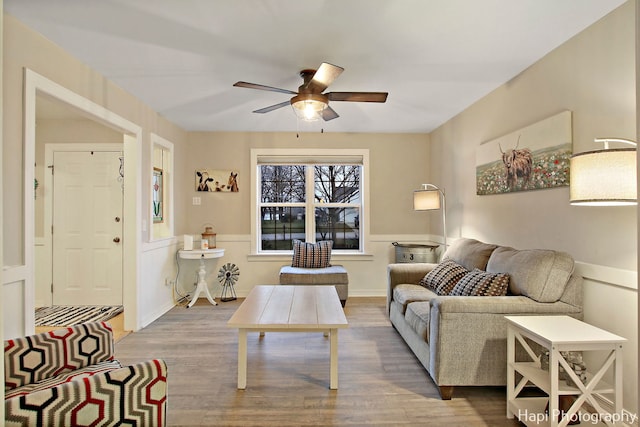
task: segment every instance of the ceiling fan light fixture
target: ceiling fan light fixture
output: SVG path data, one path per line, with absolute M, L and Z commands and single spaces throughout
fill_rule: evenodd
M 306 121 L 316 121 L 322 119 L 322 112 L 328 107 L 328 99 L 325 95 L 319 94 L 300 94 L 291 98 L 291 103 L 294 112 L 299 119 Z

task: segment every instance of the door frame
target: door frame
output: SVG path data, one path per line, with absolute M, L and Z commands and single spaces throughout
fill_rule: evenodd
M 53 164 L 55 152 L 122 152 L 124 157 L 123 143 L 46 143 L 44 146 L 44 169 Z M 47 276 L 46 283 L 52 283 L 53 259 L 53 237 L 50 231 L 53 224 L 52 219 L 54 198 L 50 191 L 44 191 L 44 237 L 43 242 L 47 252 L 46 256 L 47 264 L 45 267 Z M 44 178 L 44 189 L 53 189 L 53 174 L 45 171 Z M 51 305 L 53 294 L 51 291 L 49 301 Z M 124 282 L 122 280 L 121 291 L 124 291 Z M 121 265 L 125 261 L 121 258 Z M 123 196 L 123 207 L 124 205 L 124 194 Z M 38 284 L 34 282 L 36 287 Z
M 115 113 L 25 67 L 24 72 L 24 178 L 24 238 L 23 251 L 25 276 L 24 301 L 24 315 L 25 335 L 33 334 L 35 330 L 35 215 L 33 195 L 33 186 L 25 183 L 33 183 L 35 178 L 36 116 L 36 101 L 38 96 L 43 96 L 73 109 L 90 119 L 123 133 L 123 149 L 125 158 L 124 175 L 123 217 L 127 219 L 123 223 L 123 304 L 125 312 L 124 325 L 126 330 L 136 331 L 140 329 L 138 306 L 141 282 L 140 277 L 140 258 L 141 238 L 140 225 L 142 221 L 140 196 L 142 187 L 141 167 L 143 131 L 141 127 Z

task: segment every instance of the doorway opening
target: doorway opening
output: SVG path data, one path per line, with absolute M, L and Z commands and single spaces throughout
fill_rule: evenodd
M 38 100 L 45 99 L 68 109 L 89 120 L 119 132 L 121 136 L 123 157 L 127 159 L 123 166 L 124 173 L 123 182 L 123 216 L 130 219 L 122 223 L 121 245 L 122 249 L 122 304 L 125 310 L 124 325 L 125 330 L 139 330 L 137 307 L 139 261 L 139 239 L 138 226 L 141 222 L 141 213 L 137 202 L 141 183 L 138 165 L 140 161 L 141 153 L 142 130 L 139 126 L 28 69 L 25 69 L 25 153 L 24 182 L 35 182 L 36 136 L 36 107 Z M 35 271 L 35 220 L 25 222 L 24 258 L 27 275 L 25 281 L 24 304 L 24 312 L 25 334 L 35 333 L 35 310 L 36 300 Z M 25 185 L 25 218 L 35 218 L 35 207 L 34 188 Z

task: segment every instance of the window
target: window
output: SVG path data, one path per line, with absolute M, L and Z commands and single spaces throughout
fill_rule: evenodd
M 170 142 L 152 133 L 151 136 L 151 146 L 152 172 L 150 186 L 150 192 L 151 196 L 150 205 L 150 241 L 173 237 L 173 144 Z
M 364 150 L 344 150 L 344 154 L 339 150 L 310 150 L 254 150 L 252 157 L 256 173 L 254 237 L 256 253 L 274 253 L 291 251 L 293 239 L 311 242 L 332 239 L 334 251 L 348 253 L 363 253 L 366 234 L 366 211 L 365 207 L 366 181 L 365 166 L 368 153 Z

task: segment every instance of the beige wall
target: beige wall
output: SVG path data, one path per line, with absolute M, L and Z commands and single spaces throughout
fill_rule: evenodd
M 143 128 L 142 171 L 150 171 L 149 149 L 149 133 L 153 132 L 174 143 L 177 156 L 182 155 L 187 133 L 166 120 L 140 101 L 76 59 L 56 45 L 52 43 L 8 14 L 4 14 L 4 61 L 3 65 L 4 112 L 5 125 L 3 130 L 4 150 L 3 172 L 5 176 L 22 177 L 23 107 L 23 75 L 25 66 L 39 74 L 135 123 Z M 21 179 L 4 181 L 4 230 L 5 234 L 4 265 L 22 265 L 22 246 L 23 220 Z M 147 213 L 150 208 L 149 184 L 151 172 L 143 174 L 142 210 Z M 143 241 L 147 240 L 147 233 L 141 231 Z M 175 214 L 184 218 L 184 211 L 179 211 Z M 175 205 L 178 209 L 185 203 Z
M 596 137 L 615 136 L 634 139 L 636 130 L 635 87 L 634 2 L 629 2 L 554 51 L 516 77 L 431 133 L 432 149 L 431 167 L 447 190 L 448 198 L 448 229 L 452 237 L 467 236 L 520 247 L 555 248 L 569 252 L 580 261 L 636 271 L 636 207 L 570 207 L 568 187 L 503 195 L 477 196 L 475 192 L 475 151 L 481 143 L 511 132 L 564 110 L 573 111 L 573 150 L 579 152 L 600 148 L 592 140 Z
M 431 168 L 448 192 L 448 233 L 454 237 L 469 237 L 519 248 L 547 248 L 563 250 L 573 255 L 577 262 L 577 272 L 585 277 L 584 296 L 584 320 L 629 339 L 624 351 L 624 408 L 635 414 L 638 409 L 638 352 L 637 207 L 576 207 L 569 205 L 569 187 L 489 196 L 476 196 L 475 191 L 475 152 L 481 143 L 512 132 L 564 110 L 573 111 L 573 153 L 603 148 L 592 141 L 596 137 L 620 137 L 636 140 L 635 1 L 629 1 L 606 17 L 555 50 L 506 84 L 497 89 L 431 133 Z M 590 353 L 584 357 L 588 366 L 596 366 L 599 357 Z
M 185 154 L 186 132 L 169 122 L 143 103 L 76 59 L 60 48 L 9 15 L 3 14 L 3 122 L 3 159 L 2 168 L 3 178 L 3 261 L 4 271 L 2 289 L 4 332 L 5 337 L 22 335 L 32 327 L 29 320 L 32 315 L 25 307 L 33 306 L 34 294 L 32 283 L 34 267 L 30 247 L 25 248 L 25 225 L 34 219 L 26 216 L 23 207 L 23 186 L 33 188 L 33 183 L 23 183 L 24 146 L 23 104 L 24 70 L 27 68 L 70 91 L 95 103 L 141 128 L 140 157 L 127 165 L 134 165 L 132 170 L 140 174 L 140 191 L 129 206 L 129 212 L 139 210 L 141 216 L 146 219 L 150 210 L 151 152 L 150 133 L 154 133 L 174 143 L 176 159 Z M 163 299 L 164 307 L 170 307 L 171 290 L 163 284 L 147 281 L 148 271 L 142 271 L 140 264 L 140 250 L 138 242 L 148 241 L 148 231 L 143 231 L 143 223 L 134 214 L 125 219 L 128 231 L 126 245 L 136 249 L 125 261 L 125 307 L 130 316 L 125 315 L 125 322 L 130 329 L 140 328 L 139 318 L 153 319 L 162 313 L 157 311 L 151 312 L 155 307 L 143 307 L 138 297 L 154 290 Z M 186 203 L 178 197 L 175 214 L 177 230 L 186 217 Z M 171 265 L 173 257 L 148 263 L 153 266 L 165 263 Z M 130 187 L 129 194 L 137 192 Z M 132 173 L 133 183 L 136 173 Z
M 194 196 L 201 196 L 202 205 L 188 207 L 188 233 L 202 233 L 204 223 L 213 224 L 217 233 L 247 235 L 251 232 L 250 215 L 250 149 L 255 148 L 332 148 L 370 149 L 370 234 L 414 234 L 427 232 L 427 222 L 424 213 L 414 213 L 412 205 L 412 190 L 419 188 L 421 183 L 428 182 L 429 170 L 425 161 L 428 157 L 428 134 L 372 134 L 306 133 L 297 138 L 295 133 L 229 133 L 204 132 L 189 134 L 189 151 L 186 156 L 185 175 L 190 178 L 183 190 L 189 194 L 189 200 Z M 203 193 L 195 191 L 195 169 L 211 169 L 238 170 L 240 193 Z
M 2 174 L 0 174 L 0 224 L 3 224 L 4 219 L 3 208 L 3 200 L 4 200 L 2 187 L 3 179 Z M 2 32 L 3 34 L 3 23 L 0 21 L 0 82 L 2 79 L 2 73 L 3 41 Z M 0 341 L 4 341 L 4 332 L 3 306 L 0 304 Z M 2 131 L 3 126 L 2 111 L 3 91 L 0 86 L 0 134 Z M 0 260 L 4 259 L 3 258 L 2 254 L 3 250 L 3 236 L 4 234 L 2 229 L 0 229 Z M 0 362 L 0 373 L 4 373 L 4 357 Z M 4 406 L 0 410 L 0 419 L 4 419 Z M 3 13 L 3 0 L 0 0 L 0 13 Z M 0 164 L 2 164 L 3 154 L 4 153 L 0 152 Z M 0 135 L 0 146 L 3 146 L 3 139 Z M 0 280 L 0 288 L 3 284 L 5 280 Z M 2 273 L 0 270 L 0 279 L 2 279 Z M 4 398 L 4 392 L 2 397 Z

